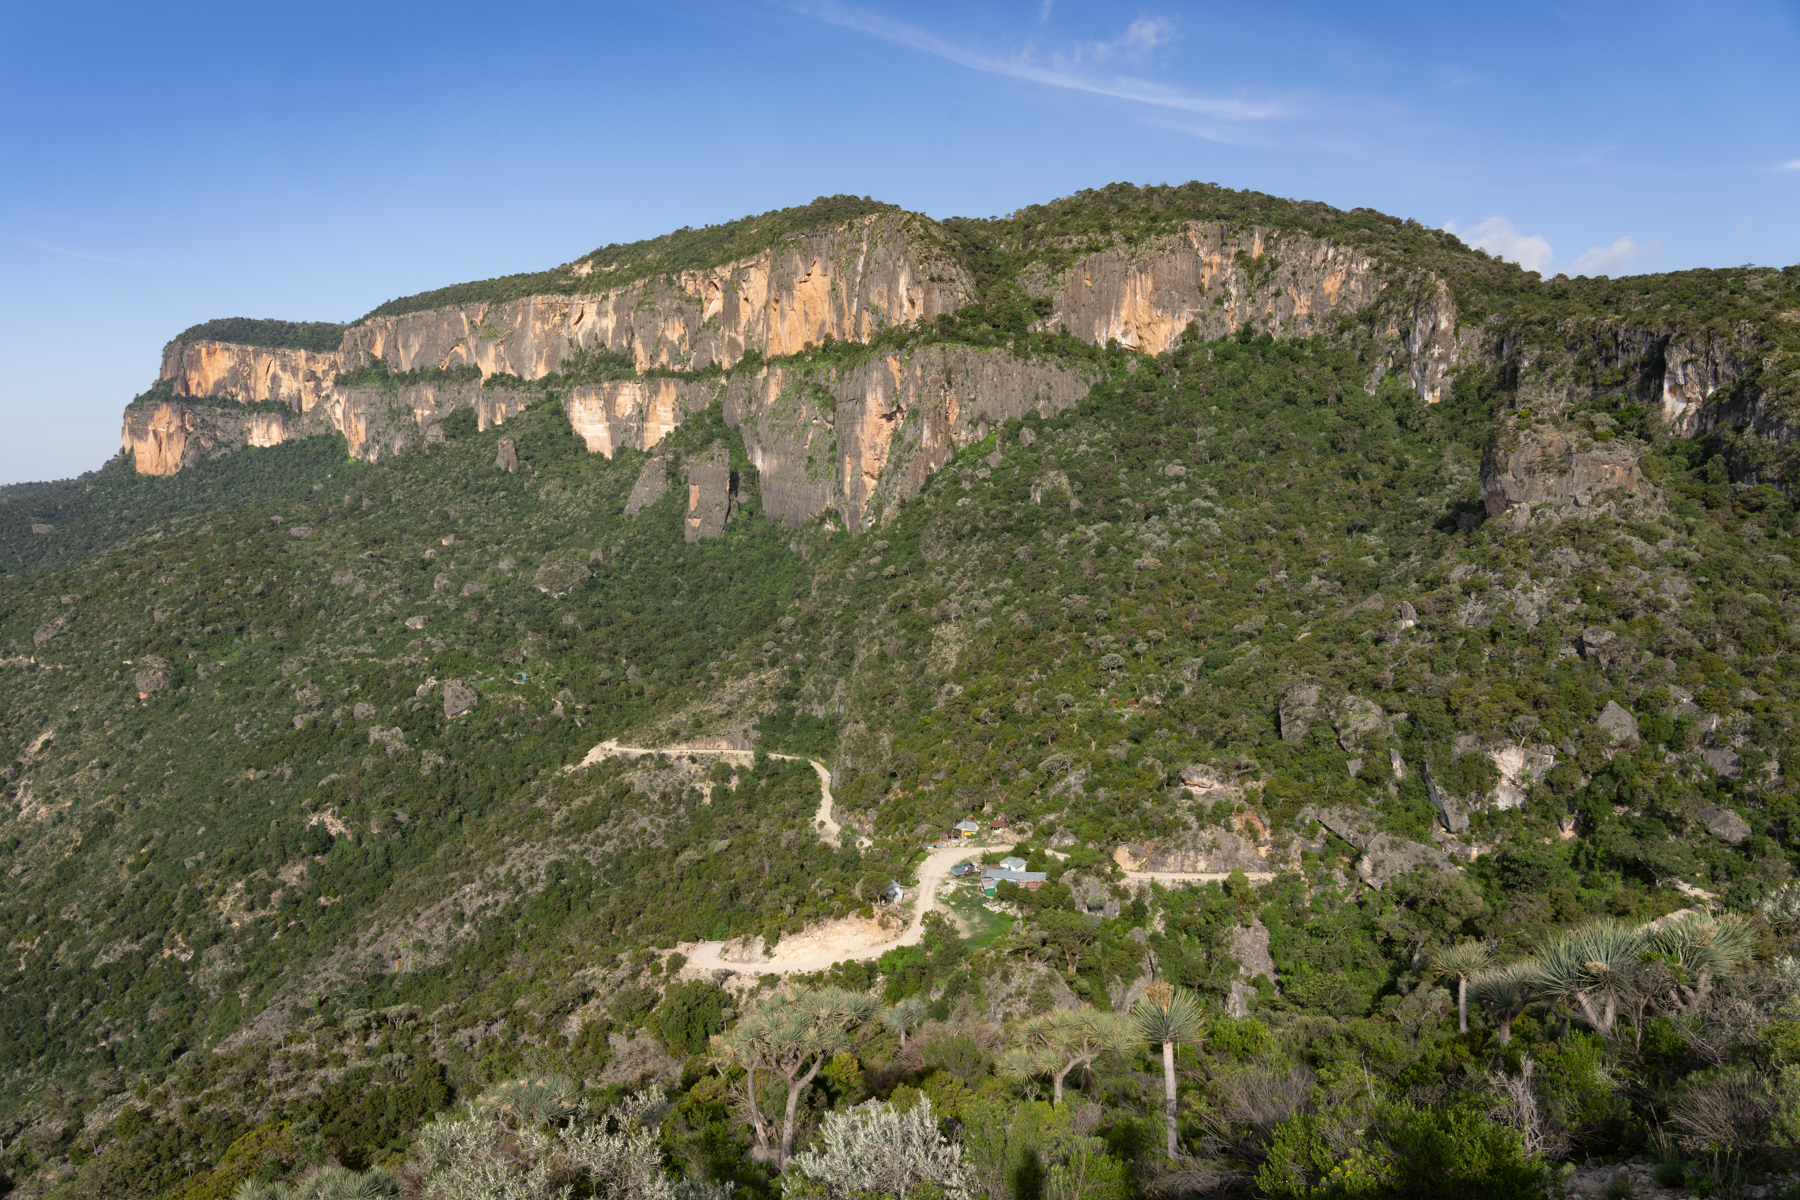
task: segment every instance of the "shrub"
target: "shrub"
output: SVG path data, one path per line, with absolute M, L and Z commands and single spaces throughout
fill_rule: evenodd
M 935 1185 L 949 1200 L 964 1200 L 969 1196 L 960 1146 L 950 1143 L 942 1136 L 929 1099 L 925 1098 L 907 1112 L 899 1112 L 886 1102 L 872 1101 L 844 1113 L 827 1113 L 821 1132 L 822 1148 L 816 1152 L 801 1152 L 792 1156 L 790 1165 L 805 1176 L 824 1184 L 832 1200 L 848 1200 L 867 1192 L 892 1195 L 904 1200 L 920 1195 L 921 1184 Z

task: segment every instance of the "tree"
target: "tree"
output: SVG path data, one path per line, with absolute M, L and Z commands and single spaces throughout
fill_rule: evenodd
M 832 1056 L 849 1048 L 848 1030 L 876 1015 L 874 998 L 831 986 L 812 991 L 789 992 L 768 998 L 730 1033 L 712 1038 L 713 1052 L 722 1072 L 735 1064 L 745 1070 L 745 1095 L 758 1156 L 782 1170 L 792 1152 L 798 1098 Z M 779 1144 L 771 1146 L 769 1121 L 761 1109 L 757 1076 L 779 1075 L 788 1084 Z
M 1480 942 L 1465 941 L 1439 951 L 1433 958 L 1433 968 L 1439 972 L 1456 978 L 1458 987 L 1459 1033 L 1468 1033 L 1467 1004 L 1470 978 L 1488 963 L 1491 953 L 1488 946 Z
M 905 1049 L 909 1031 L 916 1029 L 924 1020 L 927 1006 L 923 998 L 915 995 L 903 998 L 880 1012 L 880 1018 L 884 1025 L 893 1030 L 899 1035 L 901 1050 Z
M 822 1150 L 795 1154 L 791 1163 L 801 1174 L 825 1184 L 831 1200 L 844 1200 L 870 1194 L 890 1195 L 906 1200 L 920 1182 L 937 1186 L 948 1200 L 968 1200 L 967 1173 L 961 1162 L 961 1147 L 944 1139 L 928 1098 L 922 1098 L 910 1111 L 898 1112 L 886 1102 L 872 1100 L 845 1113 L 826 1113 L 821 1132 Z
M 1075 1068 L 1088 1064 L 1108 1050 L 1123 1050 L 1130 1042 L 1132 1032 L 1123 1016 L 1085 1007 L 1057 1009 L 1022 1022 L 1014 1028 L 1015 1045 L 1002 1060 L 1004 1070 L 1015 1078 L 1047 1073 L 1052 1079 L 1053 1104 L 1061 1105 L 1064 1080 Z
M 1617 1004 L 1644 947 L 1644 932 L 1607 919 L 1569 931 L 1545 947 L 1539 957 L 1533 983 L 1543 996 L 1568 999 L 1578 1007 L 1583 1019 L 1598 1032 L 1609 1035 L 1617 1018 Z
M 1524 1009 L 1529 1000 L 1532 985 L 1538 970 L 1537 962 L 1528 959 L 1478 971 L 1469 977 L 1466 986 L 1479 1005 L 1486 1009 L 1496 1022 L 1498 1042 L 1504 1046 L 1510 1042 L 1512 1022 Z
M 1199 1004 L 1192 994 L 1165 983 L 1151 984 L 1131 1014 L 1139 1042 L 1162 1046 L 1165 1089 L 1165 1112 L 1168 1156 L 1173 1159 L 1181 1156 L 1177 1138 L 1177 1100 L 1174 1054 L 1177 1043 L 1198 1043 L 1204 1021 Z
M 1673 1006 L 1684 1012 L 1693 1012 L 1712 990 L 1713 980 L 1738 968 L 1752 955 L 1756 936 L 1747 919 L 1740 914 L 1712 915 L 1696 914 L 1647 929 L 1642 953 L 1662 960 L 1675 970 L 1670 999 Z

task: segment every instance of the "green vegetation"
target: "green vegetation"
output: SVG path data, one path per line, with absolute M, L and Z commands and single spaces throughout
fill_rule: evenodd
M 1499 358 L 1428 405 L 1392 373 L 1374 387 L 1368 322 L 1306 340 L 1188 335 L 1158 358 L 1045 333 L 1021 271 L 1207 218 L 1320 233 L 1446 278 L 1460 310 L 1545 339 L 1680 309 L 1683 336 L 1748 321 L 1764 348 L 1786 346 L 1793 272 L 1710 272 L 1651 280 L 1539 282 L 1405 221 L 1196 186 L 1106 190 L 944 230 L 981 295 L 954 315 L 788 360 L 822 378 L 871 354 L 934 343 L 1000 348 L 1083 366 L 1096 386 L 1066 412 L 1000 423 L 861 536 L 764 520 L 762 480 L 719 405 L 690 415 L 658 445 L 667 494 L 625 517 L 648 454 L 589 455 L 558 403 L 572 384 L 634 377 L 630 357 L 591 352 L 545 380 L 486 379 L 529 407 L 484 432 L 465 408 L 406 451 L 367 465 L 331 437 L 220 456 L 170 478 L 137 477 L 122 459 L 78 480 L 0 488 L 0 937 L 0 1170 L 17 1194 L 257 1199 L 429 1188 L 446 1195 L 657 1194 L 735 1183 L 738 1196 L 1327 1196 L 1520 1195 L 1570 1187 L 1568 1163 L 1641 1157 L 1697 1194 L 1722 1194 L 1800 1165 L 1800 1039 L 1791 1000 L 1800 947 L 1794 662 L 1800 605 L 1783 451 L 1737 429 L 1673 437 L 1638 378 L 1598 352 L 1568 351 L 1561 400 Z M 962 818 L 1009 822 L 1013 853 L 1043 886 L 962 884 L 915 943 L 786 980 L 694 969 L 695 943 L 733 941 L 729 965 L 834 919 L 883 917 L 888 881 L 913 882 L 924 845 Z M 1619 452 L 1638 463 L 1653 493 L 1486 520 L 1482 458 L 1534 436 Z M 603 252 L 620 279 L 706 264 L 884 207 L 845 199 Z M 735 480 L 724 537 L 686 543 L 687 469 L 726 448 Z M 378 359 L 338 382 L 369 389 L 476 382 L 473 368 L 395 373 Z M 701 751 L 609 757 L 603 743 L 662 748 L 730 735 L 765 751 L 737 762 Z M 815 771 L 772 750 L 828 764 L 841 837 L 819 840 Z M 1748 373 L 1743 386 L 1781 403 L 1786 383 Z
M 629 244 L 609 244 L 564 267 L 444 287 L 389 301 L 376 307 L 356 322 L 458 305 L 502 303 L 532 295 L 569 294 L 615 287 L 651 277 L 714 267 L 756 255 L 790 237 L 834 227 L 865 216 L 901 211 L 894 206 L 848 195 L 818 197 L 814 202 L 697 229 L 686 227 L 664 235 Z M 575 265 L 592 268 L 577 275 Z
M 298 322 L 275 319 L 256 319 L 233 317 L 216 319 L 189 327 L 173 339 L 176 344 L 190 344 L 205 341 L 213 341 L 271 348 L 297 349 L 320 353 L 332 353 L 340 348 L 345 325 L 331 322 Z

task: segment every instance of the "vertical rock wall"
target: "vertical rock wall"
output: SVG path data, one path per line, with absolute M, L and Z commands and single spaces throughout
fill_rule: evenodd
M 308 411 L 328 395 L 341 360 L 338 354 L 210 342 L 172 343 L 165 347 L 159 378 L 172 382 L 175 395 L 285 404 L 301 412 Z
M 707 457 L 691 466 L 688 472 L 688 503 L 684 526 L 684 538 L 690 543 L 722 536 L 732 505 L 732 476 L 729 453 L 724 446 L 715 446 Z
M 912 496 L 959 448 L 980 439 L 984 425 L 1034 412 L 1046 417 L 1076 404 L 1093 385 L 1090 375 L 1065 367 L 1023 360 L 1002 351 L 953 346 L 929 346 L 906 353 L 876 357 L 845 371 L 775 367 L 732 379 L 725 395 L 725 420 L 740 433 L 759 475 L 763 508 L 769 516 L 795 525 L 835 510 L 848 529 L 859 532 L 873 525 L 889 507 Z
M 699 370 L 715 364 L 730 367 L 751 349 L 768 358 L 788 355 L 825 340 L 863 341 L 882 328 L 951 311 L 973 297 L 973 283 L 942 249 L 933 222 L 913 214 L 879 214 L 827 231 L 796 237 L 756 257 L 716 268 L 642 280 L 607 291 L 602 272 L 591 273 L 597 288 L 593 294 L 536 296 L 499 304 L 478 304 L 374 319 L 346 331 L 342 357 L 352 367 L 377 355 L 397 370 L 474 364 L 486 374 L 507 373 L 533 380 L 558 370 L 579 353 L 597 350 L 631 355 L 640 371 L 655 367 Z

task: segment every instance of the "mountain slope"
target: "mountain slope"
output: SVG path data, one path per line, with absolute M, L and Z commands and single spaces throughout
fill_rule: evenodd
M 5 904 L 9 959 L 0 1037 L 12 1178 L 34 1190 L 107 1140 L 130 1095 L 170 1131 L 164 1183 L 191 1172 L 260 1120 L 310 1111 L 340 1159 L 365 1163 L 403 1147 L 421 1116 L 542 1055 L 612 1084 L 680 1070 L 638 1036 L 678 943 L 791 935 L 863 913 L 936 834 L 967 815 L 1009 818 L 1024 856 L 1057 876 L 1042 905 L 1099 922 L 1043 995 L 1124 998 L 1148 945 L 1167 976 L 1241 1010 L 1362 1019 L 1401 1002 L 1427 941 L 1493 937 L 1522 952 L 1589 916 L 1656 917 L 1705 892 L 1745 909 L 1792 875 L 1795 586 L 1788 424 L 1800 269 L 1548 283 L 1394 219 L 1193 186 L 1089 192 L 997 220 L 932 223 L 881 206 L 782 221 L 581 260 L 631 274 L 618 296 L 698 290 L 698 322 L 621 325 L 585 344 L 557 320 L 478 332 L 494 305 L 527 315 L 583 295 L 575 274 L 400 303 L 327 341 L 244 322 L 171 344 L 160 383 L 127 413 L 128 453 L 88 478 L 1 494 Z M 705 272 L 851 240 L 888 221 L 896 268 L 941 263 L 920 318 L 862 322 L 843 293 L 752 355 L 707 324 Z M 832 766 L 842 844 L 818 842 L 811 768 L 766 758 L 734 773 L 699 754 L 565 771 L 606 738 L 638 745 L 725 743 L 814 754 Z M 916 956 L 881 960 L 883 983 L 1026 1008 L 1000 949 L 976 971 L 940 929 Z M 1256 916 L 1261 958 L 1233 932 L 1248 901 L 1127 893 L 1125 870 L 1283 873 Z M 241 390 L 274 352 L 317 356 L 309 393 Z M 378 323 L 420 322 L 412 349 L 369 353 Z M 229 370 L 183 366 L 202 346 Z

